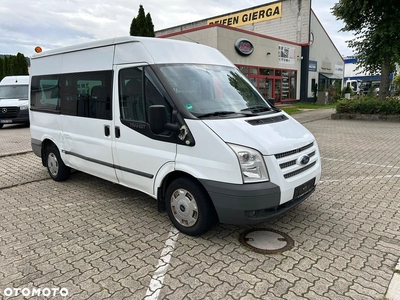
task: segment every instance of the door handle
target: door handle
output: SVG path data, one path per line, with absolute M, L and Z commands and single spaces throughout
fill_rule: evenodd
M 115 136 L 116 138 L 120 138 L 120 127 L 116 126 L 115 129 Z
M 108 136 L 106 137 L 110 136 L 110 126 L 108 125 L 104 125 L 104 130 L 105 136 Z

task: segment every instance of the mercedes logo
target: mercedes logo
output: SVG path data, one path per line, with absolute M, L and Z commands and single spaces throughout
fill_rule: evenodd
M 2 113 L 7 113 L 7 108 L 2 108 L 1 112 L 2 110 Z

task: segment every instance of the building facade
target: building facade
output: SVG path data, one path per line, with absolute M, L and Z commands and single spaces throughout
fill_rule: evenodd
M 281 0 L 219 16 L 212 16 L 206 19 L 161 30 L 156 32 L 156 37 L 177 39 L 204 44 L 218 49 L 242 71 L 266 99 L 270 99 L 277 103 L 281 102 L 308 101 L 313 98 L 316 85 L 321 90 L 328 87 L 338 81 L 342 82 L 343 77 L 344 63 L 341 56 L 311 9 L 311 0 Z

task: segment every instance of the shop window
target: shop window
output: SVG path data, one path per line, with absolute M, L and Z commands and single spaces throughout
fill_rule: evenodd
M 252 67 L 250 67 L 249 70 L 249 74 L 252 75 L 258 75 L 258 68 Z
M 260 68 L 260 75 L 271 76 L 275 75 L 274 74 L 274 70 L 272 69 L 270 69 Z
M 281 75 L 281 70 L 275 70 L 275 76 L 281 76 L 282 74 Z

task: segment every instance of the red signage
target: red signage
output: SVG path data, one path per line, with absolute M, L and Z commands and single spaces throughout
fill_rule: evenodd
M 243 56 L 247 56 L 251 54 L 254 50 L 254 48 L 252 44 L 249 40 L 242 38 L 240 39 L 238 39 L 235 43 L 235 48 L 238 53 Z

